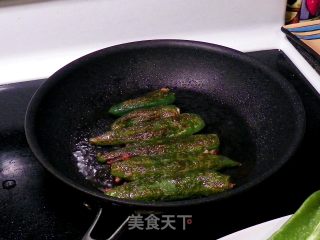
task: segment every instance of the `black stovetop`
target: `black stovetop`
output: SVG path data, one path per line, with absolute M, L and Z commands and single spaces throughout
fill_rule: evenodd
M 81 239 L 93 220 L 100 206 L 95 200 L 67 186 L 46 172 L 34 157 L 26 142 L 23 126 L 24 116 L 28 102 L 35 91 L 44 80 L 38 80 L 0 86 L 0 180 L 2 184 L 0 191 L 0 240 L 48 239 Z M 193 222 L 188 227 L 186 231 L 181 230 L 143 230 L 125 231 L 119 239 L 126 239 L 138 237 L 142 239 L 156 238 L 160 237 L 169 239 L 180 238 L 188 239 L 195 236 L 210 236 L 210 239 L 215 239 L 229 233 L 261 222 L 293 213 L 306 197 L 314 191 L 320 189 L 319 171 L 320 161 L 318 150 L 320 131 L 320 98 L 318 93 L 314 91 L 307 81 L 284 54 L 277 50 L 271 50 L 248 53 L 282 74 L 292 83 L 301 97 L 306 110 L 307 122 L 305 137 L 299 149 L 286 165 L 277 173 L 255 188 L 229 200 L 209 205 L 190 208 L 168 210 L 166 214 L 191 214 Z M 109 204 L 104 206 L 103 215 L 92 235 L 97 239 L 106 239 L 127 216 L 132 214 L 132 209 Z

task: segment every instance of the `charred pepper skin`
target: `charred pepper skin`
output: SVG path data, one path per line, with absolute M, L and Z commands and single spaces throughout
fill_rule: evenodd
M 93 144 L 102 146 L 107 145 L 115 145 L 133 143 L 138 142 L 155 141 L 166 138 L 175 138 L 188 136 L 193 134 L 203 129 L 205 124 L 201 117 L 195 114 L 185 113 L 175 117 L 160 119 L 155 121 L 149 122 L 139 125 L 107 132 L 104 134 L 90 139 L 90 143 Z
M 197 197 L 203 196 L 207 196 L 228 190 L 234 187 L 234 184 L 230 182 L 230 177 L 213 171 L 208 171 L 204 172 L 198 171 L 200 172 L 191 172 L 185 175 L 178 176 L 167 178 L 152 178 L 134 181 L 114 188 L 106 191 L 105 194 L 109 196 L 125 199 L 145 201 L 174 200 Z
M 143 108 L 148 108 L 158 106 L 168 105 L 172 104 L 175 100 L 175 94 L 172 92 L 167 88 L 162 88 L 162 89 L 147 93 L 146 95 L 137 98 L 124 101 L 111 107 L 108 112 L 113 115 L 117 116 L 121 116 L 136 109 Z
M 161 177 L 160 178 L 173 176 L 177 174 L 184 174 L 191 171 L 200 170 L 219 170 L 225 168 L 240 166 L 240 163 L 234 161 L 224 156 L 218 155 L 214 155 L 210 153 L 203 153 L 199 154 L 178 154 L 171 156 L 143 157 L 135 157 L 127 161 L 117 162 L 111 165 L 111 174 L 114 176 L 119 177 L 126 180 L 131 181 L 139 179 L 153 175 Z
M 140 109 L 134 110 L 123 116 L 119 118 L 112 124 L 111 128 L 112 130 L 116 130 L 125 128 L 137 125 L 143 123 L 163 118 L 173 117 L 177 117 L 180 113 L 180 109 L 177 107 L 173 105 L 169 105 L 167 106 L 163 106 L 153 107 L 145 109 Z
M 280 229 L 271 236 L 268 240 L 316 240 L 320 239 L 320 231 L 319 227 L 320 219 L 320 191 L 317 191 L 307 198 L 300 208 L 296 212 Z
M 127 160 L 135 156 L 153 156 L 168 155 L 180 153 L 200 153 L 209 150 L 218 149 L 220 143 L 217 134 L 199 134 L 197 135 L 192 135 L 185 138 L 175 139 L 168 140 L 164 142 L 155 144 L 136 144 L 113 151 L 104 153 L 99 153 L 97 156 L 97 160 L 102 163 L 106 162 L 109 163 L 113 163 L 118 161 Z

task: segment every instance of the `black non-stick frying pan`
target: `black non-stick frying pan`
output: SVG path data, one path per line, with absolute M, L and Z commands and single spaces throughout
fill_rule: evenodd
M 243 53 L 217 45 L 191 41 L 173 40 L 156 40 L 130 43 L 99 50 L 76 60 L 59 70 L 43 84 L 32 98 L 26 116 L 25 129 L 28 142 L 33 152 L 45 168 L 59 179 L 75 188 L 100 199 L 126 205 L 145 207 L 163 207 L 186 206 L 220 200 L 242 192 L 259 183 L 276 171 L 290 158 L 303 136 L 305 121 L 304 110 L 301 101 L 294 89 L 284 78 Z M 176 94 L 176 104 L 184 112 L 193 112 L 202 116 L 207 125 L 203 133 L 217 133 L 221 140 L 221 153 L 233 159 L 242 162 L 243 166 L 229 172 L 238 186 L 227 192 L 208 197 L 166 202 L 154 202 L 150 203 L 113 198 L 104 195 L 95 185 L 102 179 L 109 179 L 108 172 L 94 162 L 94 149 L 85 142 L 87 138 L 106 131 L 114 119 L 106 113 L 110 106 L 121 101 L 161 87 L 170 87 Z M 96 174 L 96 178 L 86 179 L 84 175 L 89 178 Z

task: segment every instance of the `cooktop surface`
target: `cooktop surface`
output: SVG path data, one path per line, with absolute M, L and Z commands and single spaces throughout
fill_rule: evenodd
M 129 216 L 138 214 L 136 210 L 110 204 L 102 205 L 91 198 L 65 185 L 46 171 L 38 162 L 33 155 L 27 144 L 24 133 L 24 115 L 29 101 L 36 90 L 44 80 L 38 80 L 27 82 L 10 84 L 0 86 L 0 181 L 3 185 L 0 189 L 0 240 L 48 239 L 82 239 L 95 217 L 100 208 L 103 208 L 102 215 L 91 235 L 95 239 L 105 239 L 112 234 L 123 221 Z M 157 238 L 166 238 L 170 239 L 179 238 L 189 239 L 195 236 L 209 236 L 212 240 L 249 226 L 275 218 L 293 213 L 308 195 L 320 188 L 319 175 L 318 171 L 320 164 L 318 153 L 318 147 L 320 131 L 320 98 L 318 93 L 312 89 L 308 82 L 286 56 L 279 50 L 269 50 L 247 53 L 280 73 L 295 87 L 303 102 L 306 112 L 307 121 L 305 137 L 296 153 L 284 167 L 274 175 L 256 187 L 240 195 L 228 200 L 210 205 L 200 206 L 181 209 L 173 209 L 152 214 L 163 220 L 169 216 L 173 218 L 174 229 L 167 227 L 162 230 L 147 230 L 145 226 L 129 230 L 130 226 L 125 226 L 119 239 L 126 239 L 138 237 L 142 239 Z M 183 216 L 187 217 L 183 227 Z M 146 215 L 151 216 L 148 211 Z

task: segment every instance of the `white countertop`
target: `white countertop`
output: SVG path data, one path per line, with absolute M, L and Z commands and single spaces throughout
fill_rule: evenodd
M 1 31 L 0 60 L 0 84 L 46 78 L 69 62 L 83 55 L 96 50 L 117 44 L 139 40 L 154 39 L 183 39 L 203 41 L 222 45 L 244 51 L 251 51 L 269 49 L 282 49 L 294 63 L 299 65 L 302 72 L 320 93 L 320 77 L 316 72 L 290 44 L 279 29 L 283 24 L 286 0 L 270 0 L 266 1 L 248 0 L 137 0 L 54 0 L 8 6 L 0 6 L 0 27 Z

